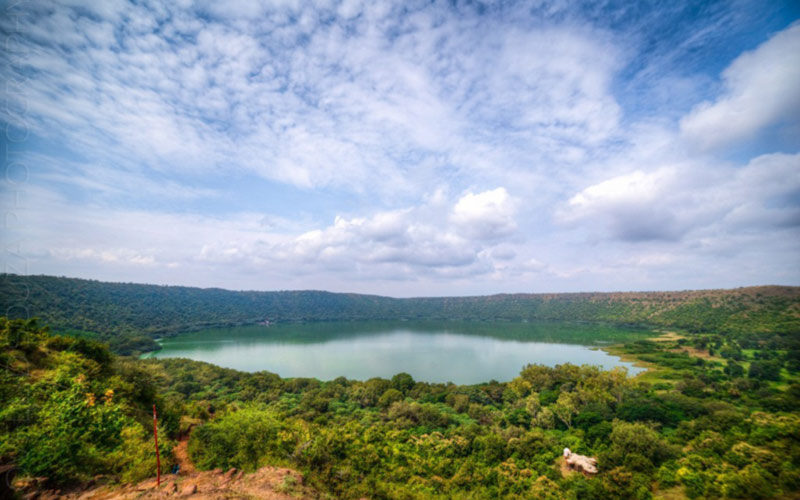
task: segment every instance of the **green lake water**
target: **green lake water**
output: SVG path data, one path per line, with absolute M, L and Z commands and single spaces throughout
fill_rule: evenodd
M 642 370 L 599 349 L 603 346 L 652 336 L 652 332 L 603 325 L 557 322 L 510 323 L 502 322 L 470 323 L 458 322 L 332 322 L 304 324 L 285 324 L 211 329 L 179 335 L 161 340 L 162 350 L 146 354 L 142 357 L 168 358 L 183 357 L 249 372 L 265 370 L 287 377 L 312 377 L 327 381 L 342 376 L 349 379 L 364 380 L 374 377 L 388 378 L 399 372 L 407 372 L 420 381 L 471 384 L 492 380 L 508 381 L 515 377 L 526 364 L 536 363 L 550 366 L 565 363 L 598 365 L 606 369 L 624 365 L 632 375 Z

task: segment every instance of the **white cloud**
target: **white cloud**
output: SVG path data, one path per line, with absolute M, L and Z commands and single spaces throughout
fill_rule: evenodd
M 112 163 L 124 159 L 156 171 L 190 175 L 212 172 L 253 172 L 267 179 L 307 189 L 330 188 L 387 196 L 402 196 L 426 190 L 431 178 L 457 170 L 465 178 L 459 190 L 486 176 L 507 183 L 530 177 L 540 164 L 555 161 L 581 161 L 589 150 L 617 134 L 620 109 L 609 89 L 620 59 L 611 42 L 593 30 L 564 25 L 527 33 L 467 17 L 440 21 L 451 13 L 444 7 L 430 7 L 400 16 L 397 4 L 302 8 L 290 4 L 238 2 L 220 7 L 210 3 L 196 8 L 211 18 L 199 18 L 196 11 L 171 4 L 155 7 L 124 4 L 97 18 L 83 16 L 81 9 L 59 4 L 21 19 L 22 56 L 18 72 L 36 76 L 27 82 L 24 96 L 6 95 L 13 102 L 30 103 L 26 124 L 37 134 L 68 145 L 94 163 Z M 20 117 L 0 109 L 1 119 L 21 124 Z M 337 7 L 351 20 L 335 18 Z M 256 15 L 260 23 L 244 22 Z
M 332 225 L 322 229 L 316 229 L 264 249 L 269 254 L 288 261 L 299 261 L 311 264 L 314 271 L 323 271 L 331 266 L 369 272 L 386 265 L 395 265 L 412 272 L 408 277 L 419 278 L 419 273 L 453 273 L 452 268 L 459 268 L 466 276 L 492 266 L 489 262 L 479 262 L 491 257 L 482 251 L 493 247 L 501 237 L 511 235 L 515 226 L 510 198 L 503 187 L 475 194 L 469 192 L 451 205 L 435 203 L 399 210 L 377 213 L 367 217 L 337 217 Z M 450 219 L 454 219 L 455 224 L 450 225 Z
M 639 170 L 592 185 L 570 198 L 565 209 L 558 213 L 560 218 L 564 222 L 586 219 L 603 223 L 613 237 L 630 241 L 657 239 L 674 239 L 680 235 L 681 228 L 674 212 L 676 207 L 665 195 L 670 192 L 677 192 L 678 173 L 676 168 L 666 167 L 650 173 L 645 173 Z
M 777 34 L 754 50 L 740 55 L 722 74 L 725 91 L 712 102 L 707 101 L 699 105 L 680 122 L 681 131 L 687 140 L 705 150 L 726 146 L 736 141 L 752 139 L 760 130 L 785 120 L 796 125 L 800 119 L 800 51 L 800 24 L 796 23 Z
M 123 248 L 119 248 L 103 250 L 98 250 L 90 248 L 55 248 L 48 253 L 53 257 L 60 260 L 84 260 L 90 263 L 94 262 L 111 263 L 124 265 L 147 266 L 155 263 L 155 258 L 151 255 L 143 255 L 134 250 Z
M 165 276 L 180 272 L 192 274 L 199 270 L 227 269 L 231 272 L 266 277 L 272 282 L 307 276 L 333 275 L 347 280 L 381 278 L 414 282 L 421 279 L 453 279 L 489 274 L 498 268 L 510 269 L 516 256 L 512 243 L 504 243 L 500 233 L 510 237 L 514 222 L 509 207 L 509 197 L 502 187 L 494 190 L 467 195 L 445 203 L 440 192 L 431 198 L 431 202 L 418 206 L 355 217 L 338 216 L 331 225 L 302 232 L 285 232 L 286 224 L 264 224 L 264 214 L 244 213 L 230 215 L 225 218 L 150 211 L 112 210 L 100 208 L 67 209 L 69 202 L 53 192 L 37 189 L 32 191 L 24 217 L 25 229 L 21 231 L 27 248 L 39 266 L 113 267 L 121 272 L 145 266 L 163 271 Z M 461 224 L 453 224 L 450 220 L 454 213 L 464 217 Z
M 476 194 L 469 192 L 459 199 L 453 208 L 451 219 L 458 226 L 467 234 L 475 238 L 486 240 L 496 239 L 511 234 L 517 227 L 514 218 L 516 210 L 516 204 L 509 195 L 505 188 L 501 187 L 495 189 Z
M 27 153 L 20 156 L 19 161 L 26 165 L 34 165 L 37 179 L 58 184 L 68 190 L 79 190 L 88 194 L 97 201 L 101 200 L 142 199 L 147 198 L 153 200 L 178 200 L 211 199 L 220 196 L 220 190 L 192 186 L 188 181 L 178 182 L 162 174 L 156 175 L 150 172 L 145 173 L 128 161 L 122 160 L 113 165 L 64 159 L 36 153 Z
M 718 202 L 730 208 L 725 218 L 725 224 L 731 231 L 743 230 L 759 232 L 765 228 L 800 228 L 800 154 L 793 155 L 777 153 L 760 156 L 751 160 L 747 166 L 736 171 L 734 177 L 724 185 L 727 189 L 721 189 L 717 198 Z
M 800 223 L 800 155 L 771 154 L 757 157 L 744 167 L 731 169 L 725 168 L 699 170 L 695 164 L 683 164 L 666 166 L 650 172 L 638 171 L 615 177 L 588 187 L 571 197 L 558 213 L 558 220 L 564 223 L 588 225 L 596 233 L 599 228 L 613 238 L 625 241 L 679 240 L 691 232 L 703 229 L 717 233 L 733 229 L 786 227 Z

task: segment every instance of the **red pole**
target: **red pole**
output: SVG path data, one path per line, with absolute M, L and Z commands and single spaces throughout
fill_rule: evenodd
M 160 487 L 160 456 L 158 444 L 157 431 L 157 419 L 156 406 L 154 403 L 153 406 L 154 432 L 155 447 L 157 462 L 157 486 Z

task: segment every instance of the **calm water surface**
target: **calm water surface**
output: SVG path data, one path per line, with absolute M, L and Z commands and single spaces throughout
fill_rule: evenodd
M 563 363 L 599 365 L 607 369 L 624 365 L 632 375 L 642 370 L 600 350 L 599 346 L 646 337 L 653 333 L 606 326 L 549 322 L 544 323 L 368 322 L 338 322 L 295 325 L 250 326 L 199 331 L 162 340 L 162 351 L 143 356 L 160 358 L 183 357 L 250 372 L 265 370 L 287 377 L 314 377 L 325 381 L 344 376 L 350 379 L 364 380 L 374 377 L 389 378 L 400 371 L 410 373 L 416 380 L 473 384 L 491 380 L 508 381 L 515 377 L 526 364 L 535 363 L 552 366 Z

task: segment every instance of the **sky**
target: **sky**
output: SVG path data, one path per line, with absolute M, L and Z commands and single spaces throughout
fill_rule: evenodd
M 468 295 L 493 293 L 708 289 L 770 284 L 800 285 L 800 4 L 794 0 L 527 2 L 240 1 L 8 0 L 0 2 L 0 79 L 3 174 L 0 184 L 4 273 L 56 275 L 114 281 L 263 290 L 312 289 L 400 296 Z

